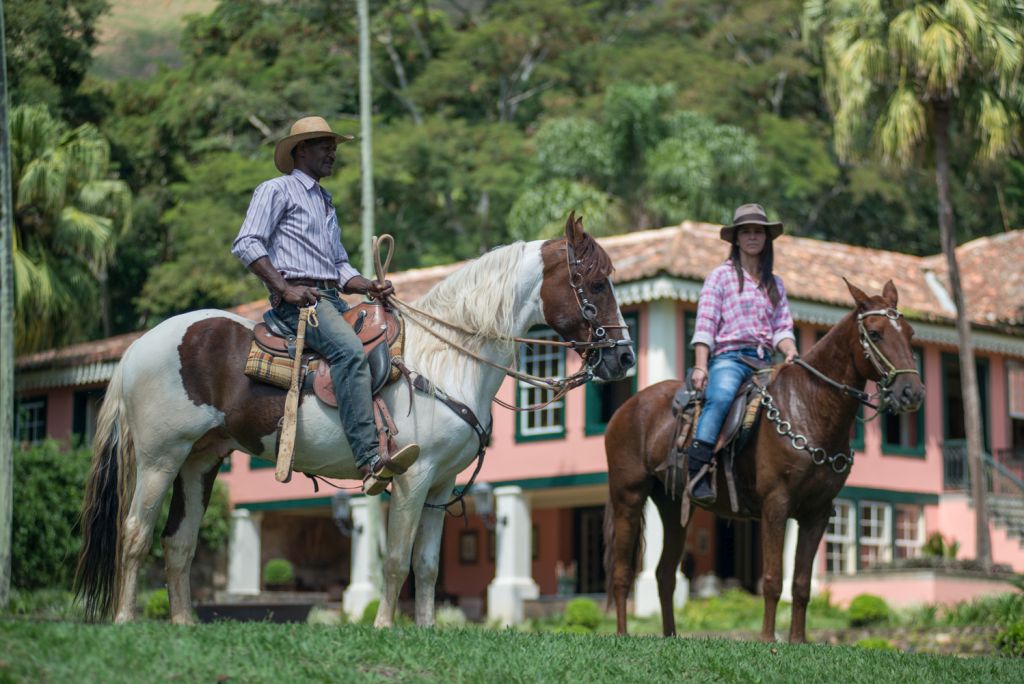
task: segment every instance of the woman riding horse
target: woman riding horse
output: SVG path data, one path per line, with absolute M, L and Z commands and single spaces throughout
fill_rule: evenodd
M 724 420 L 738 389 L 753 373 L 753 368 L 742 361 L 741 357 L 764 358 L 766 350 L 777 348 L 784 354 L 786 363 L 791 363 L 797 356 L 792 320 L 782 279 L 773 274 L 773 242 L 783 231 L 782 222 L 768 222 L 765 210 L 759 204 L 745 204 L 735 209 L 733 224 L 721 228 L 720 237 L 731 244 L 730 257 L 707 277 L 700 294 L 695 332 L 691 342 L 695 348 L 695 363 L 692 376 L 694 388 L 705 391 L 705 403 L 698 422 L 695 438 L 688 452 L 691 497 L 698 503 L 711 503 L 715 496 L 708 475 L 714 447 Z
M 782 553 L 787 519 L 794 518 L 800 527 L 794 564 L 790 642 L 804 642 L 813 560 L 830 517 L 835 497 L 839 494 L 854 463 L 848 436 L 861 403 L 879 411 L 908 412 L 917 411 L 925 395 L 911 350 L 912 329 L 897 309 L 897 290 L 889 280 L 880 295 L 870 296 L 847 282 L 856 307 L 800 359 L 778 371 L 771 382 L 759 392 L 763 414 L 753 434 L 733 461 L 739 509 L 734 513 L 726 496 L 703 506 L 720 517 L 757 519 L 760 523 L 762 554 L 762 583 L 765 607 L 761 639 L 775 639 L 776 610 L 782 587 Z M 641 548 L 644 506 L 649 497 L 655 504 L 664 527 L 662 553 L 656 572 L 664 635 L 676 634 L 672 600 L 676 574 L 685 546 L 687 530 L 681 523 L 683 497 L 674 497 L 660 467 L 673 448 L 675 421 L 670 407 L 681 382 L 665 381 L 646 388 L 625 402 L 609 421 L 605 437 L 609 487 L 604 529 L 609 597 L 615 601 L 619 634 L 626 632 L 626 600 L 636 574 Z M 727 487 L 725 469 L 717 468 L 716 477 L 720 488 Z M 878 391 L 871 396 L 863 391 L 867 380 L 877 382 Z

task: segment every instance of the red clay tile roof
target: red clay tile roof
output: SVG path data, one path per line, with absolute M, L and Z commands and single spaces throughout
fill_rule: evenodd
M 942 255 L 923 257 L 785 235 L 776 240 L 775 271 L 783 278 L 790 298 L 847 307 L 851 299 L 842 280 L 843 276 L 870 294 L 879 293 L 886 280 L 892 279 L 899 290 L 901 308 L 912 319 L 952 322 L 953 312 L 944 306 L 943 297 L 929 282 L 929 277 L 948 290 L 946 263 Z M 682 225 L 599 239 L 617 267 L 612 279 L 618 284 L 663 275 L 699 281 L 727 257 L 728 247 L 718 237 L 719 226 L 685 221 Z M 989 326 L 1024 326 L 1024 231 L 1013 231 L 968 242 L 957 249 L 966 299 L 973 322 Z M 18 357 L 16 364 L 19 373 L 43 367 L 70 366 L 117 360 L 142 331 Z M 407 271 L 390 276 L 398 293 L 405 301 L 414 301 L 440 280 L 461 266 L 462 262 L 448 265 Z M 257 320 L 269 306 L 264 299 L 230 309 L 241 316 Z

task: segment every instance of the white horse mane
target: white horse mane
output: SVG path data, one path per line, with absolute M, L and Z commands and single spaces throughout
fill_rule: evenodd
M 472 359 L 422 328 L 423 323 L 447 340 L 451 340 L 476 353 L 485 343 L 494 342 L 512 347 L 517 310 L 515 301 L 526 243 L 517 242 L 507 246 L 498 247 L 467 264 L 437 284 L 415 303 L 416 307 L 463 331 L 420 319 L 416 322 L 407 321 L 408 343 L 416 357 L 417 370 L 432 380 L 457 374 Z

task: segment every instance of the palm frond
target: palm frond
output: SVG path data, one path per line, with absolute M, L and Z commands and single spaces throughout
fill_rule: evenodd
M 129 186 L 124 181 L 116 180 L 95 180 L 81 186 L 75 199 L 75 204 L 84 211 L 108 217 L 114 220 L 118 234 L 123 234 L 130 229 L 132 216 L 132 196 Z
M 15 195 L 16 209 L 21 211 L 28 207 L 35 207 L 43 214 L 53 214 L 64 204 L 66 197 L 67 169 L 60 154 L 30 160 L 23 168 L 21 176 L 17 181 L 17 187 Z
M 1020 142 L 1021 124 L 1019 114 L 1009 110 L 998 96 L 990 91 L 981 91 L 978 97 L 975 131 L 980 143 L 978 151 L 978 158 L 985 161 L 994 160 L 1006 155 L 1020 151 Z
M 89 213 L 68 204 L 63 210 L 57 225 L 56 239 L 72 253 L 76 254 L 90 264 L 105 264 L 113 253 L 115 245 L 115 234 L 112 219 Z
M 981 34 L 983 28 L 988 22 L 988 13 L 984 2 L 977 2 L 973 0 L 946 0 L 943 13 L 945 21 L 958 30 L 968 44 L 976 44 Z
M 912 89 L 908 87 L 901 87 L 894 92 L 878 121 L 875 130 L 875 141 L 885 161 L 901 166 L 908 166 L 912 160 L 915 148 L 924 139 L 927 129 L 926 113 L 924 107 Z
M 968 54 L 963 35 L 952 25 L 944 21 L 937 21 L 929 26 L 922 36 L 916 72 L 925 78 L 925 86 L 928 95 L 946 98 L 957 92 L 960 79 L 967 61 Z

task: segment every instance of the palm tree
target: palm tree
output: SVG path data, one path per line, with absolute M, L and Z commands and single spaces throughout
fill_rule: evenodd
M 39 106 L 20 106 L 13 109 L 10 122 L 14 213 L 13 256 L 16 302 L 16 350 L 21 353 L 79 340 L 98 329 L 97 320 L 102 320 L 102 333 L 110 335 L 109 297 L 106 291 L 107 268 L 114 254 L 116 239 L 130 226 L 131 194 L 127 184 L 110 176 L 110 146 L 93 125 L 87 124 L 72 129 Z
M 987 566 L 991 563 L 982 463 L 982 425 L 972 340 L 955 251 L 954 215 L 950 195 L 950 130 L 976 145 L 978 160 L 984 164 L 1018 151 L 1024 102 L 1021 72 L 1024 61 L 1024 4 L 1017 0 L 949 0 L 945 2 L 882 2 L 878 0 L 806 0 L 804 7 L 804 36 L 818 50 L 824 65 L 825 91 L 833 114 L 836 151 L 842 158 L 851 159 L 859 148 L 874 149 L 888 162 L 903 165 L 914 163 L 917 153 L 931 149 L 936 178 L 940 239 L 947 262 L 956 315 L 969 464 L 977 522 L 977 559 Z

